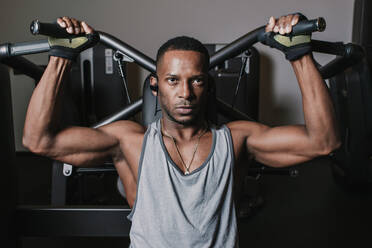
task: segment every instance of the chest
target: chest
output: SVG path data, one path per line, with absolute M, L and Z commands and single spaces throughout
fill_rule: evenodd
M 187 174 L 201 167 L 207 160 L 209 156 L 213 153 L 214 145 L 214 136 L 212 132 L 208 132 L 199 139 L 198 138 L 187 141 L 178 141 L 170 137 L 162 136 L 163 147 L 166 153 L 173 164 L 179 168 L 183 173 Z

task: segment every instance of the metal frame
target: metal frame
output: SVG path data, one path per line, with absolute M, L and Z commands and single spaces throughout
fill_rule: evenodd
M 56 207 L 34 206 L 18 206 L 17 210 L 16 223 L 18 227 L 17 231 L 19 236 L 32 237 L 128 237 L 130 229 L 131 223 L 127 218 L 128 214 L 130 213 L 131 209 L 123 207 L 110 207 L 106 206 L 97 208 L 92 206 Z
M 364 56 L 364 51 L 362 47 L 353 43 L 344 44 L 340 42 L 332 42 L 313 40 L 313 51 L 338 56 L 326 65 L 320 67 L 319 69 L 323 79 L 327 79 L 342 71 L 361 60 Z M 240 37 L 223 48 L 210 57 L 210 68 L 212 68 L 228 59 L 232 58 L 240 54 L 258 42 L 258 38 L 264 33 L 264 27 L 260 27 Z M 113 49 L 120 51 L 131 59 L 137 64 L 152 73 L 156 73 L 156 64 L 154 60 L 117 38 L 107 33 L 98 31 L 101 43 Z M 11 44 L 8 43 L 0 45 L 0 62 L 7 64 L 13 68 L 17 63 L 10 63 L 13 57 L 22 55 L 46 52 L 50 50 L 47 40 L 34 41 Z M 127 118 L 133 116 L 141 110 L 143 102 L 141 98 L 121 110 L 98 122 L 92 127 L 98 127 L 112 122 L 118 120 Z M 233 108 L 228 104 L 217 98 L 217 104 L 218 110 L 222 110 L 222 112 L 227 112 L 236 117 L 243 120 L 253 120 L 250 117 L 245 115 Z M 24 67 L 30 71 L 37 70 L 37 75 L 26 74 L 35 79 L 40 79 L 40 70 L 32 63 L 23 58 Z

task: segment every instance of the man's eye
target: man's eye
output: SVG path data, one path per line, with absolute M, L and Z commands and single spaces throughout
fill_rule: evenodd
M 203 80 L 199 78 L 195 79 L 193 81 L 194 84 L 198 84 L 199 85 L 203 83 Z
M 167 80 L 168 82 L 173 84 L 176 83 L 177 79 L 175 78 L 168 78 Z

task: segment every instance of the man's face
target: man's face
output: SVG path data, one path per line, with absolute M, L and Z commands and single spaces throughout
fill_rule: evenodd
M 202 54 L 196 51 L 174 50 L 170 50 L 164 54 L 157 66 L 158 86 L 158 95 L 161 108 L 164 116 L 170 120 L 183 125 L 191 125 L 198 121 L 202 120 L 204 116 L 207 97 L 207 91 L 208 85 L 207 78 L 207 73 L 203 71 L 204 59 Z

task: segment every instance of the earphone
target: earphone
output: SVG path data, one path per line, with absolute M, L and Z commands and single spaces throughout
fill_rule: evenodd
M 151 85 L 150 83 L 150 89 L 153 91 L 158 91 L 158 85 L 157 84 L 155 85 Z
M 157 93 L 158 89 L 158 83 L 154 84 L 156 85 L 151 85 L 150 83 L 150 88 L 152 91 L 156 91 Z M 158 76 L 156 74 L 152 74 L 150 75 L 156 79 L 156 81 L 158 81 Z

